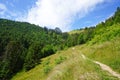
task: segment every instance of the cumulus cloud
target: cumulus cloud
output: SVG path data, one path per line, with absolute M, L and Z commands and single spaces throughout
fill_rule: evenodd
M 70 30 L 71 26 L 71 25 L 75 20 L 76 18 L 80 18 L 84 17 L 87 13 L 93 10 L 94 10 L 95 7 L 99 4 L 105 1 L 103 0 L 37 0 L 36 5 L 34 5 L 30 10 L 29 9 L 27 14 L 24 18 L 24 20 L 29 22 L 32 23 L 42 26 L 46 26 L 50 28 L 53 28 L 58 27 L 64 31 L 66 31 Z

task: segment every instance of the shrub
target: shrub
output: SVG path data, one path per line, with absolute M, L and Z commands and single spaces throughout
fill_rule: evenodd
M 46 65 L 43 70 L 44 70 L 44 72 L 46 75 L 49 71 L 50 73 L 51 67 L 48 65 Z
M 59 64 L 63 62 L 66 58 L 66 57 L 61 56 L 60 55 L 58 59 L 55 59 L 55 64 Z

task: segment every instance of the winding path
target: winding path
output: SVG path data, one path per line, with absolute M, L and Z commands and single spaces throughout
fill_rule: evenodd
M 81 54 L 81 55 L 83 59 L 87 59 L 91 61 L 96 64 L 98 64 L 101 68 L 103 70 L 107 71 L 114 76 L 120 79 L 120 74 L 114 71 L 108 66 L 100 62 L 93 60 L 90 59 L 85 56 L 86 55 Z

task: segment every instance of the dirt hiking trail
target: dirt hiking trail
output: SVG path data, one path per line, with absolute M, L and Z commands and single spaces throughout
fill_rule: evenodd
M 92 60 L 86 57 L 85 55 L 81 54 L 81 55 L 83 59 L 87 59 L 91 61 L 96 64 L 98 64 L 101 68 L 101 69 L 106 71 L 113 75 L 114 76 L 120 79 L 120 74 L 114 71 L 108 66 L 98 61 Z

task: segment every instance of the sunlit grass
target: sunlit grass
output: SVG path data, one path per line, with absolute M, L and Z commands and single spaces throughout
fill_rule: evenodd
M 78 34 L 84 31 L 85 30 L 72 30 L 74 31 L 70 31 L 69 34 Z
M 87 55 L 88 57 L 93 59 L 96 60 L 97 60 L 105 64 L 106 64 L 116 71 L 120 73 L 120 38 L 117 38 L 111 41 L 104 42 L 103 44 L 97 44 L 90 46 L 86 46 L 85 44 L 83 49 L 81 49 L 83 53 Z
M 98 58 L 93 58 L 92 54 L 96 55 L 97 57 L 97 54 L 96 53 L 92 53 L 94 52 L 98 49 L 102 50 L 102 48 L 101 47 L 106 45 L 110 43 L 106 43 L 102 45 L 95 45 L 92 47 L 85 45 L 73 47 L 63 51 L 60 51 L 55 54 L 48 57 L 42 59 L 41 64 L 40 64 L 34 68 L 27 72 L 22 71 L 20 72 L 11 79 L 14 80 L 118 80 L 118 79 L 114 77 L 110 74 L 109 73 L 102 70 L 101 69 L 99 66 L 90 61 L 86 60 L 83 59 L 81 55 L 82 52 L 86 54 L 89 57 L 93 59 L 100 60 L 99 59 L 100 58 L 97 59 Z M 58 64 L 56 64 L 56 60 L 60 58 L 60 56 L 65 57 L 65 60 L 64 60 Z M 47 70 L 48 68 L 48 71 L 45 72 L 45 68 Z M 104 59 L 102 60 L 106 60 L 108 59 Z M 101 60 L 103 57 L 102 58 L 100 57 Z

